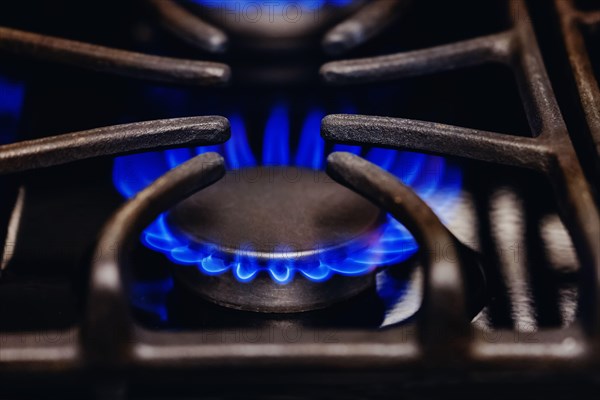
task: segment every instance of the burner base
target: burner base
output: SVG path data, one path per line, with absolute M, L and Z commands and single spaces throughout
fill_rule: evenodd
M 297 313 L 322 309 L 355 296 L 375 285 L 375 272 L 366 275 L 354 277 L 335 275 L 325 282 L 314 282 L 298 275 L 292 282 L 284 285 L 275 283 L 267 273 L 262 270 L 251 283 L 242 283 L 230 274 L 224 274 L 217 276 L 205 275 L 196 268 L 177 266 L 174 270 L 177 278 L 182 284 L 210 302 L 229 308 L 246 311 L 266 313 Z

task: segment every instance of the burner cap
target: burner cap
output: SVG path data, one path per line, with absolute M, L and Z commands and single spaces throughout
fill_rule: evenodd
M 200 244 L 214 245 L 222 255 L 232 258 L 241 253 L 265 262 L 281 258 L 292 258 L 296 263 L 348 245 L 362 242 L 367 247 L 384 220 L 384 214 L 367 200 L 331 180 L 324 172 L 294 167 L 259 167 L 232 171 L 227 177 L 184 201 L 174 208 L 169 215 L 170 226 L 194 242 Z
M 243 257 L 253 259 L 262 269 L 251 282 L 240 282 L 231 272 L 211 277 L 194 268 L 176 267 L 176 273 L 186 285 L 191 287 L 202 296 L 221 305 L 238 309 L 261 312 L 293 312 L 306 311 L 325 307 L 353 296 L 373 285 L 373 273 L 361 276 L 347 276 L 335 275 L 322 282 L 314 282 L 299 272 L 284 284 L 274 281 L 264 269 L 274 262 L 291 260 L 294 266 L 304 263 L 318 263 L 320 259 L 335 258 L 351 249 L 365 249 L 381 234 L 380 229 L 385 220 L 385 214 L 367 200 L 333 181 L 322 171 L 291 167 L 258 167 L 234 171 L 221 181 L 187 199 L 171 210 L 168 216 L 169 225 L 174 231 L 200 246 L 211 246 L 214 255 L 228 263 Z

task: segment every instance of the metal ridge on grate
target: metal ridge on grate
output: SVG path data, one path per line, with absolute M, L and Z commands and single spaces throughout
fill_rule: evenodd
M 150 0 L 147 4 L 153 9 L 164 26 L 175 35 L 186 42 L 200 49 L 214 53 L 221 53 L 227 50 L 229 39 L 223 31 L 208 23 L 190 11 L 173 0 Z
M 590 134 L 590 146 L 595 149 L 596 171 L 596 177 L 600 177 L 600 88 L 588 52 L 584 35 L 584 30 L 589 30 L 600 27 L 600 9 L 593 11 L 586 11 L 577 9 L 574 0 L 555 0 L 555 6 L 558 12 L 563 38 L 582 107 Z
M 199 146 L 217 144 L 225 142 L 229 136 L 229 122 L 223 117 L 209 116 L 149 121 L 113 126 L 13 143 L 0 146 L 0 175 L 54 166 L 91 158 L 124 154 L 137 151 L 153 151 L 183 146 Z
M 154 81 L 202 86 L 229 83 L 231 73 L 228 66 L 220 63 L 163 57 L 112 48 L 40 34 L 4 27 L 0 27 L 0 50 L 10 51 L 18 55 L 22 55 L 34 58 L 58 62 L 98 71 L 111 73 L 132 78 L 141 78 Z

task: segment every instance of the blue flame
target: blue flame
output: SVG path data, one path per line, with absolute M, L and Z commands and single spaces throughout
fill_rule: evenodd
M 25 90 L 24 85 L 18 82 L 1 77 L 0 78 L 0 144 L 4 144 L 12 142 L 16 136 L 19 122 L 24 102 L 25 94 Z
M 321 121 L 325 115 L 324 111 L 318 109 L 314 109 L 309 112 L 301 131 L 300 142 L 295 162 L 296 166 L 319 170 L 323 168 L 325 147 L 324 141 L 317 135 L 311 134 L 320 131 L 320 127 Z
M 161 322 L 166 322 L 168 319 L 168 312 L 166 303 L 168 294 L 173 290 L 174 284 L 173 280 L 169 277 L 162 280 L 152 281 L 147 281 L 135 282 L 132 287 L 131 294 L 131 300 L 133 305 L 138 309 L 156 316 Z
M 278 104 L 273 109 L 267 121 L 265 132 L 263 154 L 263 165 L 271 166 L 275 165 L 282 166 L 289 165 L 289 146 L 290 124 L 288 109 L 286 105 L 282 104 Z
M 288 6 L 300 7 L 302 10 L 313 11 L 327 6 L 340 7 L 344 7 L 356 1 L 357 0 L 283 0 L 274 2 L 270 1 L 235 0 L 187 0 L 194 3 L 211 8 L 225 8 L 240 12 L 245 12 L 250 6 L 255 13 L 258 7 L 266 13 L 268 9 L 272 12 L 281 12 Z
M 184 267 L 195 268 L 208 275 L 219 275 L 230 271 L 240 282 L 251 282 L 260 271 L 267 271 L 275 282 L 286 285 L 298 273 L 313 281 L 325 281 L 334 274 L 352 276 L 365 274 L 375 269 L 404 261 L 419 250 L 415 240 L 404 226 L 388 215 L 379 233 L 370 240 L 369 245 L 349 246 L 343 249 L 323 252 L 317 260 L 299 262 L 283 243 L 267 264 L 259 263 L 250 246 L 238 252 L 233 260 L 224 260 L 215 246 L 197 244 L 174 232 L 169 226 L 165 213 L 155 220 L 143 233 L 141 239 L 145 246 L 165 254 L 171 261 Z M 462 186 L 462 175 L 461 170 L 440 157 L 416 153 L 377 148 L 367 149 L 358 146 L 334 145 L 333 151 L 348 151 L 365 157 L 370 161 L 389 171 L 415 190 L 443 220 L 450 213 Z M 186 149 L 179 149 L 120 157 L 115 160 L 113 174 L 115 186 L 126 197 L 132 197 L 168 170 L 196 155 L 209 151 L 215 151 L 224 154 L 229 170 L 241 170 L 259 165 L 249 144 L 243 119 L 239 113 L 230 116 L 232 137 L 225 145 Z M 286 104 L 280 103 L 274 105 L 266 122 L 263 143 L 262 165 L 292 165 L 317 170 L 323 169 L 326 152 L 325 143 L 320 136 L 320 122 L 325 113 L 317 107 L 309 110 L 302 126 L 297 151 L 291 155 L 289 140 L 291 133 L 289 111 Z
M 231 130 L 238 133 L 225 144 L 225 154 L 226 160 L 230 169 L 237 169 L 254 167 L 257 163 L 251 150 L 247 138 L 246 129 L 242 117 L 238 114 L 233 114 L 229 118 Z

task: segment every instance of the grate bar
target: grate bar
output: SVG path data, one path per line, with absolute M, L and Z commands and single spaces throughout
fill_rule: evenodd
M 591 27 L 596 27 L 596 25 L 600 24 L 600 11 L 590 11 L 588 12 L 579 12 L 575 14 L 578 20 L 582 22 L 582 23 Z
M 378 34 L 400 17 L 414 0 L 376 0 L 365 5 L 354 14 L 328 31 L 323 38 L 322 45 L 327 54 L 336 55 L 342 54 L 366 42 Z
M 397 79 L 430 74 L 480 64 L 486 62 L 504 62 L 508 63 L 514 36 L 511 31 L 502 33 L 431 48 L 389 55 L 359 59 L 336 61 L 323 65 L 320 71 L 322 77 L 327 83 L 337 85 L 387 81 Z
M 223 31 L 209 24 L 198 17 L 184 7 L 171 0 L 151 0 L 147 3 L 156 13 L 164 26 L 179 38 L 192 45 L 203 50 L 213 53 L 220 53 L 225 52 L 228 46 L 228 37 Z
M 0 26 L 0 50 L 10 51 L 17 54 L 44 60 L 54 61 L 102 72 L 107 72 L 132 78 L 142 78 L 155 81 L 202 86 L 207 85 L 224 84 L 228 82 L 231 74 L 228 66 L 220 63 L 161 57 L 112 48 L 8 28 Z
M 591 61 L 588 55 L 583 30 L 597 27 L 600 22 L 600 11 L 585 12 L 576 9 L 573 0 L 555 0 L 555 5 L 558 12 L 564 41 L 575 82 L 591 137 L 590 143 L 595 150 L 595 176 L 600 178 L 600 87 Z
M 0 372 L 8 374 L 20 371 L 27 372 L 67 372 L 78 368 L 81 362 L 77 344 L 78 327 L 58 332 L 16 333 L 3 333 L 0 349 Z
M 484 161 L 503 163 L 515 166 L 533 168 L 543 168 L 548 162 L 550 153 L 545 146 L 531 138 L 514 137 L 503 134 L 435 123 L 397 118 L 370 116 L 337 114 L 325 117 L 322 123 L 322 131 L 325 138 L 332 141 L 350 144 L 367 144 L 385 147 L 410 149 L 416 151 L 450 155 L 469 158 Z
M 470 341 L 470 322 L 468 315 L 466 294 L 468 289 L 464 286 L 467 263 L 463 246 L 447 229 L 423 200 L 395 177 L 358 156 L 347 153 L 334 153 L 328 157 L 328 173 L 337 181 L 371 200 L 388 212 L 408 229 L 419 243 L 423 259 L 425 278 L 425 289 L 418 334 L 423 342 L 423 351 L 427 352 L 429 361 L 448 359 L 456 361 L 457 355 L 465 352 L 456 352 L 457 346 L 467 347 Z M 444 249 L 444 255 L 440 254 L 440 249 Z
M 165 149 L 176 146 L 185 146 L 215 144 L 225 142 L 229 137 L 229 122 L 223 117 L 205 116 L 152 121 L 114 126 L 26 141 L 0 146 L 0 175 L 53 166 L 96 157 L 121 154 L 137 151 Z
M 131 319 L 126 276 L 123 272 L 123 267 L 140 232 L 165 210 L 192 194 L 222 178 L 225 173 L 224 162 L 221 156 L 215 153 L 207 153 L 196 157 L 167 173 L 124 205 L 106 224 L 95 251 L 90 276 L 90 285 L 85 318 L 82 328 L 82 341 L 83 351 L 89 361 L 101 365 L 113 366 L 131 359 L 134 326 Z

